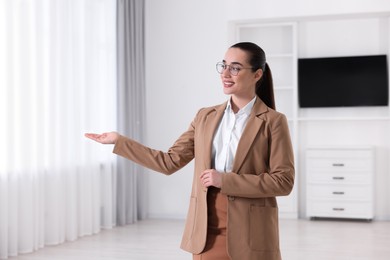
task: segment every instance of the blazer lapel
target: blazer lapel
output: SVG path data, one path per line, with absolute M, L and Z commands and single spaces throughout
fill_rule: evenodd
M 207 116 L 205 120 L 204 131 L 204 165 L 205 169 L 209 169 L 211 168 L 211 164 L 212 144 L 214 135 L 217 128 L 220 122 L 227 104 L 227 102 L 215 107 L 215 110 L 211 111 Z
M 258 133 L 260 128 L 264 122 L 259 116 L 264 113 L 268 111 L 268 108 L 262 100 L 257 97 L 246 126 L 238 144 L 233 164 L 233 171 L 237 173 L 241 167 L 254 140 Z

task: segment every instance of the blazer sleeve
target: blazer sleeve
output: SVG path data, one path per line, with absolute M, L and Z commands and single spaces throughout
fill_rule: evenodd
M 169 175 L 179 170 L 189 163 L 194 157 L 194 123 L 192 122 L 187 131 L 182 134 L 168 150 L 167 152 L 162 151 L 150 148 L 136 141 L 123 136 L 120 136 L 115 145 L 112 153 L 114 153 L 152 170 Z
M 222 185 L 221 192 L 228 195 L 242 197 L 253 198 L 270 197 L 287 195 L 292 191 L 295 175 L 293 150 L 286 117 L 278 112 L 267 125 L 259 134 L 260 136 L 258 141 L 262 144 L 255 143 L 251 149 L 261 149 L 260 153 L 266 154 L 260 158 L 255 158 L 250 161 L 245 161 L 241 171 L 237 173 L 227 173 L 222 176 Z M 266 133 L 269 133 L 268 138 Z

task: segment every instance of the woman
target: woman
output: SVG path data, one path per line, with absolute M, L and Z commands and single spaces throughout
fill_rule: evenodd
M 254 43 L 242 42 L 231 46 L 227 51 L 223 61 L 217 64 L 217 70 L 221 75 L 224 93 L 230 96 L 229 100 L 221 105 L 200 109 L 186 132 L 184 132 L 167 152 L 158 151 L 147 147 L 115 132 L 100 134 L 86 134 L 87 137 L 104 144 L 115 144 L 113 152 L 151 169 L 166 174 L 171 174 L 180 169 L 195 158 L 195 168 L 189 209 L 182 241 L 181 248 L 193 253 L 193 259 L 276 260 L 281 260 L 279 246 L 277 196 L 287 195 L 292 191 L 294 180 L 294 163 L 293 154 L 286 117 L 275 110 L 271 71 L 266 62 L 264 51 Z

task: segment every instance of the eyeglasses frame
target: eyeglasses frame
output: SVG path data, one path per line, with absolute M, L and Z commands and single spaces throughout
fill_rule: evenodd
M 232 64 L 229 65 L 222 62 L 217 62 L 216 65 L 216 69 L 219 74 L 223 74 L 223 73 L 227 68 L 229 71 L 230 75 L 235 76 L 237 76 L 242 69 L 256 69 L 252 67 L 239 67 L 239 69 L 236 74 L 234 73 L 232 73 Z M 219 66 L 227 66 L 220 72 L 219 73 L 218 67 Z

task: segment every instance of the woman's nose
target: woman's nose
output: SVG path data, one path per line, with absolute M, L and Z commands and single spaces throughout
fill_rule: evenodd
M 231 75 L 230 71 L 230 67 L 228 66 L 227 65 L 223 71 L 222 70 L 222 74 L 224 77 L 229 76 L 230 78 Z

